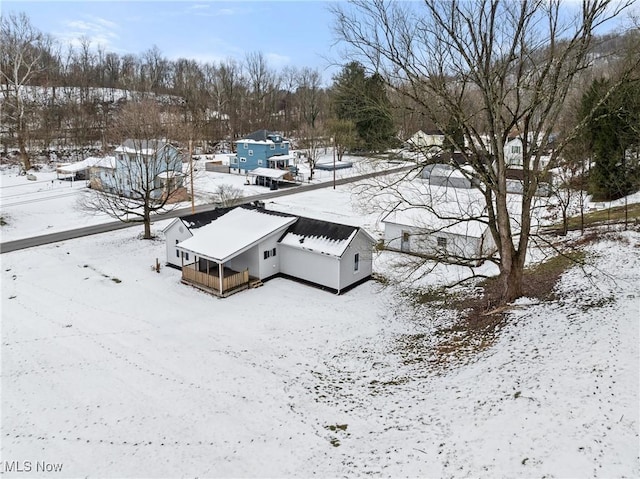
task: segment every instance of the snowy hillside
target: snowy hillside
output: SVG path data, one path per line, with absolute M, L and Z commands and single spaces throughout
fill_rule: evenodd
M 560 282 L 560 300 L 540 305 L 522 299 L 493 344 L 467 361 L 444 368 L 433 361 L 435 332 L 448 321 L 447 312 L 413 308 L 397 291 L 371 281 L 340 297 L 281 278 L 221 300 L 179 283 L 180 272 L 164 267 L 158 275 L 150 266 L 165 253 L 162 241 L 138 241 L 135 228 L 2 255 L 2 456 L 4 477 L 52 477 L 52 473 L 36 472 L 36 463 L 61 464 L 62 472 L 54 477 L 295 477 L 361 475 L 453 477 L 637 477 L 640 473 L 638 453 L 638 399 L 640 234 L 629 232 L 589 247 L 587 278 L 581 269 L 570 270 Z M 30 461 L 34 469 L 28 474 L 7 471 L 7 461 Z

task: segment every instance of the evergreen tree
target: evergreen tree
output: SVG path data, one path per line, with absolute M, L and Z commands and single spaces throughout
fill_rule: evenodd
M 640 146 L 640 138 L 638 127 L 640 123 L 640 90 L 637 83 L 628 83 L 603 100 L 605 93 L 612 87 L 607 79 L 594 80 L 590 88 L 584 95 L 582 101 L 582 114 L 584 118 L 596 107 L 588 121 L 585 133 L 588 149 L 592 155 L 593 165 L 590 171 L 590 191 L 596 200 L 613 200 L 627 195 L 637 189 L 638 157 L 637 153 Z
M 444 134 L 445 137 L 443 143 L 442 149 L 452 154 L 456 151 L 461 151 L 464 147 L 464 132 L 458 121 L 453 117 L 451 117 L 447 123 L 447 128 Z
M 352 121 L 355 126 L 358 138 L 357 147 L 369 151 L 380 151 L 395 145 L 395 128 L 391 111 L 391 104 L 388 98 L 383 78 L 377 74 L 367 76 L 364 67 L 356 62 L 351 62 L 334 78 L 333 97 L 334 112 L 338 120 Z

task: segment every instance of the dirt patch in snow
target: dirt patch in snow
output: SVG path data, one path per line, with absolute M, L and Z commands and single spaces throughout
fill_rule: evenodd
M 500 289 L 496 277 L 481 281 L 477 286 L 453 292 L 445 288 L 427 290 L 416 295 L 414 307 L 421 309 L 421 315 L 431 316 L 438 311 L 447 310 L 453 319 L 447 325 L 443 325 L 435 331 L 430 339 L 422 332 L 404 335 L 397 340 L 396 350 L 404 359 L 405 364 L 417 363 L 428 357 L 428 363 L 437 369 L 443 369 L 473 361 L 479 353 L 491 347 L 499 336 L 501 328 L 508 323 L 509 313 L 521 307 L 518 303 L 499 307 Z M 587 259 L 583 249 L 586 245 L 591 244 L 604 238 L 618 240 L 624 239 L 616 232 L 594 232 L 575 239 L 566 241 L 558 248 L 562 252 L 527 269 L 524 274 L 523 297 L 528 304 L 558 301 L 557 286 L 563 274 L 570 268 L 584 264 Z

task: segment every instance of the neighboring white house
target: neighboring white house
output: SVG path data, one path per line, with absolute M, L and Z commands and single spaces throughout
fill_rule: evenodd
M 423 208 L 411 208 L 409 209 L 395 209 L 383 219 L 385 248 L 418 255 L 438 255 L 474 259 L 478 261 L 491 255 L 497 249 L 487 225 L 479 220 L 469 220 L 451 221 L 446 226 L 437 216 Z
M 99 162 L 90 165 L 90 182 L 91 188 L 104 191 L 126 197 L 139 197 L 144 194 L 141 190 L 147 192 L 153 200 L 170 197 L 170 202 L 183 201 L 186 197 L 186 190 L 183 186 L 182 159 L 182 154 L 178 148 L 165 140 L 150 140 L 128 139 L 114 150 L 115 157 L 106 157 Z
M 506 162 L 508 168 L 515 169 L 522 169 L 524 164 L 523 155 L 523 141 L 521 136 L 514 136 L 509 138 L 504 147 L 504 154 Z M 547 168 L 550 162 L 551 158 L 549 155 L 541 155 L 539 161 L 539 169 L 543 169 Z M 531 158 L 529 167 L 533 169 L 533 162 L 534 158 Z
M 516 136 L 508 139 L 504 147 L 504 155 L 506 164 L 508 168 L 523 168 L 523 142 L 521 136 Z
M 480 261 L 496 251 L 496 247 L 487 224 L 488 218 L 481 193 L 473 189 L 459 189 L 431 186 L 428 193 L 431 197 L 431 208 L 399 203 L 381 220 L 384 226 L 384 242 L 387 249 L 420 255 L 460 257 Z
M 375 240 L 360 228 L 281 213 L 254 206 L 243 205 L 238 207 L 218 210 L 217 216 L 205 225 L 201 224 L 208 220 L 204 216 L 194 215 L 175 220 L 165 229 L 167 253 L 167 263 L 182 268 L 182 281 L 223 297 L 266 279 L 281 276 L 304 282 L 339 293 L 369 279 L 372 273 L 372 251 Z
M 413 151 L 438 150 L 443 146 L 445 138 L 444 134 L 437 130 L 430 131 L 426 132 L 422 130 L 419 130 L 410 137 L 406 142 L 409 149 Z

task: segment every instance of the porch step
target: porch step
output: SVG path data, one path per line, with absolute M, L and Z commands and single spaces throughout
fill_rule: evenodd
M 254 280 L 249 283 L 249 287 L 253 289 L 253 288 L 257 288 L 263 286 L 263 284 L 261 280 Z

